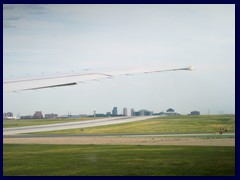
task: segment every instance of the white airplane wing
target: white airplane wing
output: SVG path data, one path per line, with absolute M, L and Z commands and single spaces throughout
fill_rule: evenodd
M 77 85 L 77 84 L 91 80 L 97 80 L 107 78 L 112 78 L 116 76 L 125 75 L 131 75 L 145 73 L 154 73 L 159 72 L 174 71 L 187 70 L 191 70 L 193 69 L 190 65 L 190 67 L 175 68 L 169 69 L 164 69 L 156 67 L 152 68 L 140 68 L 110 71 L 96 72 L 74 73 L 65 75 L 51 76 L 35 78 L 30 78 L 14 80 L 4 81 L 3 84 L 3 92 L 15 92 L 29 90 L 34 90 L 48 88 Z

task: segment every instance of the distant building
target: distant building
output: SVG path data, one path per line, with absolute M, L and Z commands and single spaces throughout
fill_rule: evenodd
M 57 118 L 63 119 L 70 118 L 72 116 L 68 115 L 62 115 Z
M 33 119 L 33 116 L 31 115 L 28 115 L 24 116 L 20 116 L 20 119 Z
M 77 115 L 72 115 L 72 118 L 86 118 L 87 116 L 87 114 L 81 114 Z
M 145 114 L 143 115 L 148 116 L 152 116 L 153 115 L 153 111 L 145 111 Z
M 41 111 L 36 111 L 33 116 L 34 119 L 43 119 L 43 115 Z
M 127 112 L 127 108 L 125 106 L 123 109 L 123 116 L 127 116 L 128 115 Z
M 115 116 L 119 115 L 118 114 L 117 111 L 117 107 L 114 107 L 112 111 L 112 115 Z
M 200 115 L 200 112 L 198 111 L 192 111 L 190 115 Z
M 106 115 L 106 116 L 110 117 L 108 116 L 111 116 L 111 112 L 107 112 Z
M 12 112 L 8 112 L 3 114 L 3 118 L 6 118 L 13 117 L 13 113 Z
M 106 114 L 101 113 L 99 114 L 95 114 L 95 117 L 106 117 Z
M 12 112 L 9 112 L 5 113 L 4 111 L 3 116 L 3 117 L 4 120 L 11 119 L 9 120 L 18 119 L 20 118 L 14 117 Z
M 135 111 L 132 107 L 131 112 L 131 116 L 135 116 Z
M 134 116 L 140 116 L 140 112 L 138 111 L 136 112 L 134 112 Z
M 158 114 L 160 115 L 166 115 L 166 113 L 164 113 L 163 111 Z
M 54 119 L 58 118 L 58 114 L 56 114 L 50 113 L 52 114 L 45 114 L 45 119 Z
M 175 111 L 171 108 L 170 108 L 165 111 L 168 113 L 173 113 Z
M 146 110 L 140 110 L 139 113 L 140 116 L 144 116 Z
M 164 115 L 172 116 L 181 115 L 175 112 L 174 111 L 172 108 L 168 108 L 170 109 L 167 109 L 165 114 Z
M 139 111 L 134 113 L 135 116 L 148 116 L 153 115 L 153 111 L 150 111 L 143 109 Z

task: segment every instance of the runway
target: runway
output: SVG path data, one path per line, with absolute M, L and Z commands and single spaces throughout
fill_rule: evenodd
M 112 117 L 94 120 L 90 120 L 77 122 L 72 122 L 53 124 L 43 125 L 33 126 L 29 126 L 13 128 L 4 128 L 3 131 L 3 135 L 15 135 L 25 133 L 41 132 L 48 131 L 52 131 L 70 129 L 83 128 L 101 126 L 108 125 L 125 123 L 130 122 L 140 121 L 157 117 L 159 116 L 140 116 L 134 117 L 130 116 L 128 117 Z
M 84 134 L 70 135 L 48 134 L 26 134 L 29 133 L 61 130 L 68 129 L 83 128 L 100 126 L 116 124 L 139 121 L 145 120 L 153 118 L 158 116 L 140 116 L 136 117 L 112 117 L 99 119 L 95 120 L 91 120 L 76 122 L 72 122 L 62 123 L 43 125 L 33 126 L 29 126 L 13 128 L 3 128 L 3 142 L 13 144 L 11 143 L 36 144 L 115 144 L 138 145 L 176 145 L 215 146 L 235 146 L 235 133 L 213 134 L 215 133 L 174 133 L 140 134 Z

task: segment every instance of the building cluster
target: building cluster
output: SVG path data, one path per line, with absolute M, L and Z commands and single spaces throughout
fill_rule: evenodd
M 130 117 L 131 116 L 146 116 L 153 115 L 153 111 L 143 110 L 145 109 L 143 109 L 139 111 L 135 111 L 132 107 L 130 111 Z M 114 107 L 112 111 L 112 115 L 111 113 L 110 115 L 108 111 L 108 115 L 113 116 L 128 116 L 128 114 L 129 116 L 128 111 L 126 107 L 123 108 L 122 113 L 123 114 L 118 114 L 118 112 L 117 107 Z
M 129 113 L 128 115 L 128 110 L 125 106 L 120 114 L 119 112 L 118 114 L 118 108 L 114 106 L 111 112 L 97 114 L 95 109 L 93 112 L 93 115 L 82 114 L 78 115 L 73 115 L 67 114 L 69 115 L 58 116 L 58 114 L 51 113 L 49 114 L 45 114 L 43 117 L 43 113 L 40 111 L 34 111 L 36 112 L 32 115 L 29 115 L 21 116 L 20 119 L 45 119 L 72 118 L 76 118 L 95 117 L 105 117 L 128 116 L 146 116 L 157 115 L 174 116 L 181 115 L 173 110 L 175 109 L 170 108 L 165 111 L 167 112 L 153 113 L 153 111 L 142 109 L 138 111 L 135 111 L 134 108 L 131 108 Z M 3 115 L 3 119 L 16 119 L 18 118 L 14 117 L 12 112 L 4 112 Z M 191 113 L 187 115 L 200 115 L 200 112 L 195 110 L 196 111 L 189 112 Z
M 34 111 L 36 112 L 32 115 L 29 115 L 21 116 L 20 119 L 45 119 L 43 118 L 48 119 L 54 119 L 58 118 L 58 114 L 52 114 L 54 113 L 49 114 L 45 114 L 43 117 L 43 113 L 40 111 Z
M 153 111 L 149 111 L 149 110 L 142 109 L 138 111 L 134 111 L 136 110 L 133 108 L 131 108 L 130 111 L 130 116 L 146 116 L 157 115 L 174 116 L 181 115 L 173 110 L 175 109 L 169 108 L 164 112 L 157 113 L 153 113 Z M 113 107 L 112 112 L 111 114 L 111 112 L 107 112 L 105 116 L 128 116 L 128 111 L 126 107 L 123 108 L 122 113 L 118 114 L 118 109 L 117 107 Z M 193 111 L 188 115 L 200 115 L 200 112 L 198 111 Z M 97 116 L 99 115 L 104 116 L 104 114 L 97 114 Z
M 122 113 L 118 113 L 118 109 L 117 107 L 113 107 L 112 112 L 111 114 L 111 112 L 107 112 L 105 116 L 129 116 L 127 115 L 134 116 L 143 116 L 160 115 L 181 115 L 173 111 L 173 109 L 169 108 L 166 112 L 156 113 L 154 115 L 153 111 L 145 110 L 147 109 L 142 109 L 138 111 L 134 111 L 136 110 L 133 108 L 130 109 L 130 114 L 128 114 L 128 109 L 125 107 L 123 108 Z M 102 113 L 101 115 L 103 115 Z M 97 115 L 98 117 L 98 114 Z

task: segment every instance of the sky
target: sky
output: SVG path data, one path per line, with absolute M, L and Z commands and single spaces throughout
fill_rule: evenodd
M 4 80 L 9 79 L 26 78 L 34 76 L 55 75 L 73 72 L 82 72 L 86 69 L 101 70 L 105 68 L 151 67 L 174 67 L 193 66 L 195 71 L 180 71 L 117 77 L 113 79 L 88 82 L 77 86 L 47 89 L 35 91 L 28 91 L 17 93 L 3 93 L 3 112 L 13 112 L 14 116 L 31 115 L 36 111 L 41 111 L 45 114 L 50 113 L 56 113 L 60 115 L 70 114 L 93 114 L 94 108 L 98 114 L 112 111 L 114 106 L 118 106 L 118 112 L 122 113 L 123 108 L 127 106 L 129 115 L 131 107 L 136 110 L 145 109 L 158 113 L 171 108 L 181 114 L 188 114 L 194 110 L 198 110 L 202 114 L 235 114 L 235 4 L 220 4 L 194 5 L 182 4 L 174 5 L 160 4 L 146 5 L 132 4 L 110 5 L 106 4 L 94 5 L 81 4 L 77 5 L 36 4 L 28 5 L 13 5 L 3 4 L 3 70 Z

